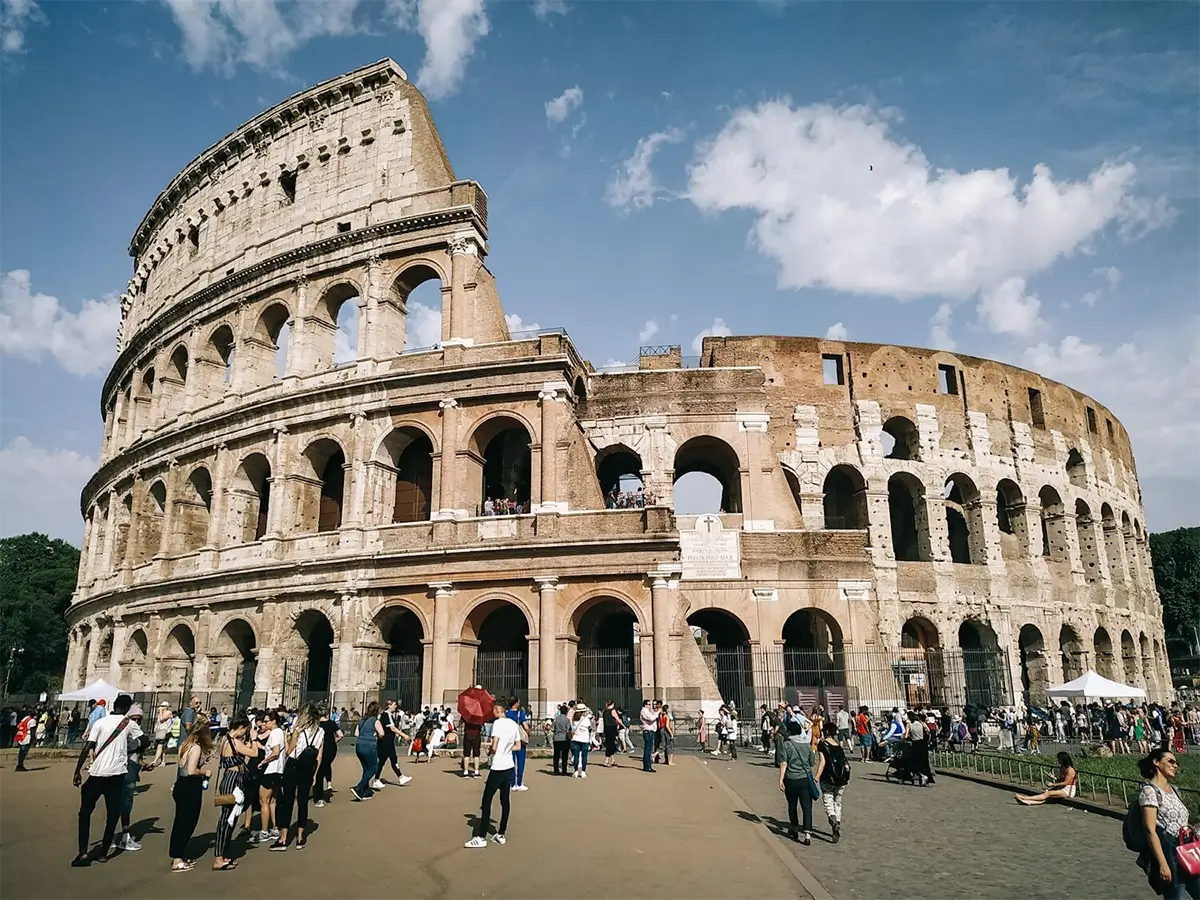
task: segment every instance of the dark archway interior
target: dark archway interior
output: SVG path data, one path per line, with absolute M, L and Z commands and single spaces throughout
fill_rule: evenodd
M 405 608 L 400 608 L 392 617 L 385 630 L 385 639 L 389 646 L 391 653 L 418 654 L 422 652 L 423 629 L 420 620 L 414 612 Z
M 913 649 L 928 650 L 937 648 L 939 644 L 939 636 L 936 627 L 926 619 L 915 617 L 904 622 L 901 634 L 901 649 Z
M 896 416 L 889 419 L 882 427 L 885 457 L 889 459 L 906 460 L 917 460 L 919 456 L 919 433 L 914 423 L 910 420 L 902 416 Z
M 968 564 L 972 562 L 970 543 L 970 532 L 964 510 L 965 499 L 963 489 L 957 481 L 951 479 L 947 484 L 944 504 L 948 534 L 949 546 L 952 562 L 962 564 Z
M 333 650 L 334 634 L 331 624 L 321 613 L 310 612 L 303 615 L 297 622 L 297 627 L 307 647 L 305 690 L 311 692 L 325 692 L 329 691 Z
M 1018 641 L 1022 686 L 1027 704 L 1044 702 L 1046 688 L 1048 684 L 1048 674 L 1043 635 L 1036 626 L 1027 624 L 1022 627 L 1019 633 Z
M 820 687 L 845 684 L 842 635 L 839 625 L 826 615 L 814 609 L 803 609 L 795 612 L 788 618 L 783 627 L 785 679 L 789 687 Z
M 749 636 L 742 622 L 728 612 L 717 609 L 701 609 L 687 617 L 687 624 L 693 629 L 699 629 L 700 651 L 717 685 L 721 697 L 724 701 L 735 703 L 739 709 L 751 710 L 755 702 L 754 677 Z
M 422 642 L 424 635 L 420 620 L 412 610 L 401 607 L 392 612 L 390 617 L 383 625 L 382 632 L 389 647 L 383 688 L 387 699 L 396 699 L 402 709 L 414 709 L 419 707 L 422 691 L 423 660 L 424 656 Z
M 485 616 L 478 630 L 479 650 L 483 652 L 494 651 L 515 651 L 527 649 L 528 626 L 524 615 L 519 608 L 511 604 L 502 603 Z
M 325 532 L 339 529 L 342 523 L 345 471 L 345 455 L 339 447 L 329 458 L 323 467 L 318 524 L 318 532 Z
M 597 477 L 604 497 L 608 498 L 610 494 L 624 490 L 635 490 L 642 485 L 642 462 L 637 453 L 622 447 L 607 452 L 600 456 L 597 465 Z
M 916 500 L 912 488 L 901 479 L 894 477 L 888 482 L 889 507 L 894 555 L 897 561 L 921 561 L 921 556 L 917 520 Z
M 742 513 L 740 490 L 740 465 L 736 454 L 728 444 L 717 438 L 703 436 L 688 440 L 676 452 L 673 481 L 678 482 L 683 476 L 697 471 L 713 478 L 721 484 L 720 511 L 727 513 Z
M 615 600 L 603 600 L 590 607 L 580 619 L 577 629 L 580 640 L 580 647 L 612 650 L 632 648 L 636 618 L 632 611 L 622 602 Z
M 501 431 L 491 438 L 484 449 L 483 484 L 484 499 L 505 499 L 516 502 L 524 511 L 531 499 L 531 456 L 529 435 L 522 426 L 514 426 Z
M 823 487 L 824 522 L 826 529 L 864 529 L 868 528 L 865 487 L 860 478 L 856 478 L 857 474 L 840 467 L 836 467 L 827 474 Z
M 740 647 L 748 644 L 748 636 L 744 627 L 734 616 L 724 611 L 715 609 L 703 609 L 691 614 L 687 619 L 687 625 L 702 630 L 702 644 L 724 648 Z
M 433 464 L 432 460 L 433 446 L 428 436 L 422 433 L 414 437 L 400 454 L 396 462 L 397 474 L 393 521 L 398 523 L 426 521 L 430 519 Z
M 958 634 L 960 647 L 964 650 L 995 650 L 998 646 L 995 634 L 988 626 L 976 621 L 967 620 L 961 623 Z

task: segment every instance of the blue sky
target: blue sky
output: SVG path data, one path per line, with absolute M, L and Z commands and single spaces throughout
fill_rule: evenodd
M 308 85 L 389 55 L 425 90 L 457 175 L 480 181 L 490 196 L 489 260 L 507 310 L 525 323 L 566 327 L 597 366 L 634 359 L 640 343 L 680 343 L 687 355 L 701 333 L 844 335 L 853 340 L 939 346 L 1028 366 L 1093 394 L 1131 430 L 1152 530 L 1200 523 L 1200 253 L 1200 7 L 1194 4 L 759 3 L 442 2 L 46 2 L 0 1 L 0 533 L 38 529 L 79 542 L 78 491 L 96 464 L 100 440 L 99 389 L 115 350 L 115 300 L 131 273 L 128 239 L 159 191 L 194 156 L 261 110 Z

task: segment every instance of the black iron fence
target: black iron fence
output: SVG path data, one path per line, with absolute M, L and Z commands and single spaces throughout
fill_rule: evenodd
M 643 695 L 640 674 L 640 654 L 632 647 L 614 649 L 600 648 L 578 648 L 576 660 L 576 696 L 594 710 L 601 710 L 609 698 L 621 709 L 632 712 L 640 708 Z
M 497 698 L 517 697 L 522 706 L 529 704 L 528 652 L 527 648 L 516 650 L 492 651 L 481 650 L 477 652 L 473 672 L 474 684 L 480 685 Z M 457 690 L 452 693 L 457 696 Z

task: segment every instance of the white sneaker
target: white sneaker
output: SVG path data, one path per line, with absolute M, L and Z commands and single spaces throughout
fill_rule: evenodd
M 587 776 L 586 770 L 582 771 L 581 770 L 580 777 L 586 780 Z
M 322 808 L 326 806 L 326 801 L 323 800 L 319 800 L 314 803 L 315 808 Z
M 398 778 L 398 786 L 404 786 L 412 781 L 412 776 L 405 775 Z
M 138 851 L 142 849 L 141 844 L 136 841 L 129 833 L 124 834 L 120 845 L 122 849 L 129 851 Z
M 514 787 L 510 790 L 517 791 L 527 791 L 528 789 L 527 785 L 522 784 Z
M 383 789 L 386 785 L 380 780 L 375 778 L 370 784 L 371 789 L 379 790 Z
M 572 777 L 575 778 L 579 778 L 581 773 L 580 774 L 580 770 L 576 769 L 572 772 Z
M 463 845 L 468 849 L 486 848 L 488 842 L 482 837 L 473 837 Z
M 507 839 L 505 834 L 499 833 L 493 836 L 493 842 L 502 845 L 506 844 Z

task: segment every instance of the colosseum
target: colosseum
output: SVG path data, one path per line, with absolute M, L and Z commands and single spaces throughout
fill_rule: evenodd
M 1091 668 L 1164 697 L 1171 691 L 1130 436 L 1101 403 L 1029 371 L 949 352 L 801 337 L 706 337 L 699 361 L 682 358 L 678 347 L 646 347 L 628 371 L 597 371 L 562 330 L 510 335 L 487 257 L 488 199 L 478 183 L 457 179 L 422 96 L 390 59 L 317 85 L 264 112 L 200 154 L 160 193 L 130 242 L 135 272 L 123 297 L 119 352 L 100 397 L 105 433 L 100 468 L 83 491 L 84 551 L 69 623 L 68 688 L 102 677 L 137 693 L 200 694 L 218 706 L 323 700 L 350 707 L 387 695 L 407 706 L 445 702 L 476 681 L 541 709 L 566 699 L 663 697 L 685 713 L 730 699 L 741 708 L 782 698 L 881 705 L 1039 702 L 1047 686 Z M 408 295 L 429 280 L 441 287 L 441 340 L 432 347 L 408 348 Z M 706 509 L 675 509 L 676 483 L 685 477 L 719 485 Z M 356 316 L 357 345 L 338 348 L 338 322 Z

